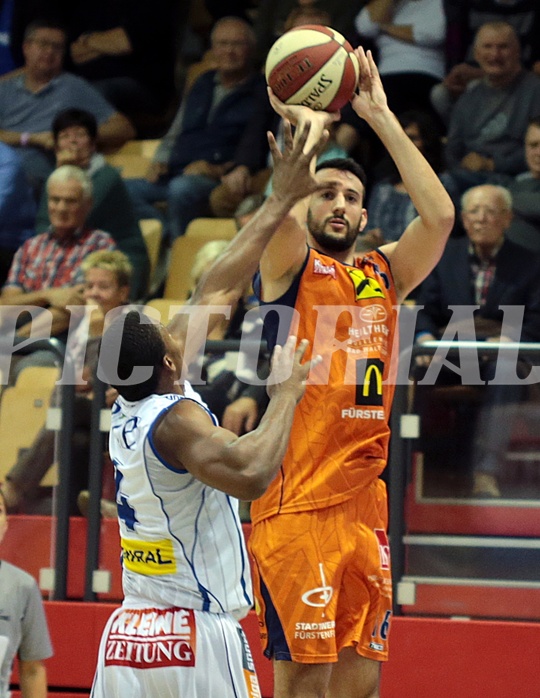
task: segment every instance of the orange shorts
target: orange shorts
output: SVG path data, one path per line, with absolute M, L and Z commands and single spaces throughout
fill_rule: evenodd
M 304 663 L 324 663 L 337 661 L 339 650 L 353 645 L 360 655 L 379 661 L 388 659 L 388 636 L 392 605 L 392 591 L 388 540 L 386 535 L 387 521 L 386 489 L 383 481 L 377 480 L 348 501 L 325 509 L 273 516 L 254 525 L 249 542 L 250 551 L 254 559 L 254 589 L 264 651 L 267 657 Z

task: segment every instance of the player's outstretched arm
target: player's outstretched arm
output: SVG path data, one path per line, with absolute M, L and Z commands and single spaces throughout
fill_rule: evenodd
M 281 296 L 289 287 L 293 279 L 302 266 L 306 255 L 306 223 L 308 200 L 304 199 L 298 202 L 265 249 L 260 266 L 263 285 L 263 297 L 265 301 L 271 301 Z M 288 105 L 280 101 L 269 88 L 268 92 L 270 101 L 273 108 L 282 118 L 296 126 L 298 132 L 310 124 L 309 138 L 305 149 L 322 142 L 326 144 L 331 124 L 340 118 L 340 112 L 329 113 L 322 111 L 316 111 L 301 105 Z M 315 172 L 316 159 L 313 158 L 310 165 L 312 174 Z M 323 148 L 318 149 L 319 154 Z
M 255 499 L 264 492 L 278 471 L 286 450 L 296 405 L 304 393 L 304 384 L 313 361 L 302 362 L 308 346 L 307 339 L 296 346 L 296 337 L 290 337 L 283 348 L 278 347 L 273 358 L 271 375 L 278 377 L 270 392 L 271 399 L 258 427 L 253 431 L 240 437 L 227 430 L 213 425 L 205 412 L 193 401 L 180 401 L 165 416 L 154 432 L 154 442 L 159 454 L 172 466 L 180 470 L 187 470 L 195 477 L 204 483 L 243 500 Z
M 454 206 L 439 178 L 421 153 L 404 132 L 398 120 L 388 107 L 386 97 L 377 68 L 370 51 L 366 53 L 360 47 L 356 52 L 360 66 L 359 92 L 352 98 L 352 105 L 356 113 L 365 120 L 377 134 L 393 159 L 419 216 L 408 227 L 398 242 L 383 246 L 383 251 L 391 258 L 393 275 L 399 295 L 402 299 L 427 276 L 439 260 L 454 223 Z
M 321 140 L 309 148 L 305 147 L 312 127 L 308 123 L 292 137 L 290 124 L 286 124 L 284 149 L 280 151 L 272 135 L 268 135 L 270 148 L 274 162 L 273 191 L 256 214 L 235 237 L 220 256 L 202 277 L 190 301 L 192 307 L 190 315 L 180 313 L 170 322 L 169 329 L 185 346 L 187 353 L 184 358 L 187 366 L 200 349 L 200 343 L 195 338 L 186 346 L 188 323 L 196 324 L 197 308 L 203 306 L 231 306 L 236 303 L 250 283 L 257 269 L 264 250 L 267 244 L 294 205 L 317 189 L 317 184 L 310 171 L 310 163 L 325 146 L 327 137 L 323 134 Z M 207 308 L 200 313 L 207 316 Z
M 268 95 L 271 106 L 278 115 L 295 126 L 301 131 L 309 124 L 310 126 L 310 134 L 306 145 L 306 149 L 310 148 L 321 139 L 323 133 L 329 129 L 334 122 L 339 121 L 341 115 L 339 111 L 335 112 L 317 111 L 302 105 L 290 105 L 280 101 L 270 88 L 268 88 Z

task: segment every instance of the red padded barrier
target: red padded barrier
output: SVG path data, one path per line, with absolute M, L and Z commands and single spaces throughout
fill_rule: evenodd
M 45 606 L 55 655 L 47 662 L 48 683 L 52 688 L 89 689 L 92 683 L 101 635 L 106 622 L 116 605 L 104 603 L 60 602 L 45 602 Z M 271 698 L 273 691 L 272 663 L 263 657 L 259 637 L 259 629 L 256 614 L 252 612 L 241 622 L 249 640 L 261 687 L 262 698 Z M 16 671 L 12 681 L 18 682 Z
M 394 619 L 391 632 L 391 660 L 383 667 L 381 698 L 461 698 L 524 696 L 538 696 L 538 682 L 535 670 L 540 644 L 540 623 L 480 621 L 463 621 L 446 619 L 400 617 Z M 105 623 L 115 604 L 71 602 L 45 602 L 56 655 L 47 662 L 51 698 L 55 698 L 59 689 L 64 688 L 72 693 L 62 693 L 62 698 L 86 697 L 92 681 L 100 636 Z M 11 516 L 10 533 L 2 544 L 2 557 L 38 577 L 39 567 L 50 566 L 51 523 L 48 517 Z M 72 519 L 69 556 L 70 570 L 68 588 L 70 595 L 81 597 L 83 586 L 86 520 Z M 272 696 L 272 664 L 261 656 L 256 615 L 252 613 L 243 622 L 253 653 L 260 679 L 263 698 Z M 103 540 L 102 559 L 113 574 L 113 593 L 119 593 L 120 575 L 118 531 L 116 521 L 103 521 L 102 526 Z M 249 538 L 250 526 L 245 525 L 245 535 Z M 497 603 L 497 591 L 489 603 Z
M 381 698 L 476 698 L 507 698 L 515 696 L 540 696 L 536 669 L 540 644 L 540 624 L 398 617 L 392 623 L 390 659 L 383 669 L 382 676 Z
M 434 698 L 477 698 L 482 695 L 491 698 L 507 698 L 511 696 L 538 696 L 538 682 L 535 670 L 540 639 L 540 624 L 484 621 L 467 621 L 400 617 L 394 619 L 391 632 L 391 659 L 383 668 L 381 698 Z M 55 695 L 53 691 L 64 687 L 70 691 L 90 689 L 101 631 L 114 605 L 109 604 L 46 602 L 46 609 L 55 648 L 55 656 L 47 662 L 51 698 Z M 256 616 L 252 612 L 243 624 L 253 651 L 261 686 L 263 698 L 272 698 L 271 662 L 261 657 Z M 63 697 L 79 695 L 62 693 Z

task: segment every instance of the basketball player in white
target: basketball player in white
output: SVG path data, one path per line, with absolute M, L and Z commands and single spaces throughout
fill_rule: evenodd
M 302 396 L 310 362 L 301 363 L 308 342 L 301 342 L 297 350 L 294 336 L 272 358 L 276 375 L 290 375 L 272 386 L 270 403 L 257 429 L 241 437 L 221 428 L 188 384 L 180 381 L 183 366 L 190 363 L 196 342 L 186 342 L 188 316 L 178 315 L 168 330 L 133 311 L 112 324 L 103 337 L 100 359 L 103 374 L 121 394 L 112 409 L 110 452 L 115 465 L 119 521 L 122 544 L 124 603 L 110 618 L 102 638 L 91 698 L 256 698 L 260 693 L 250 651 L 238 621 L 252 606 L 250 571 L 235 498 L 252 499 L 262 494 L 279 469 L 286 447 L 295 407 Z M 294 144 L 288 126 L 286 144 L 282 155 L 269 135 L 275 170 L 273 192 L 254 219 L 242 230 L 201 281 L 191 302 L 194 307 L 189 322 L 197 326 L 197 310 L 209 305 L 229 305 L 238 300 L 254 272 L 265 245 L 296 202 L 318 188 L 308 169 L 310 161 L 324 146 L 323 142 L 303 154 L 309 127 L 296 136 Z M 136 367 L 145 367 L 150 377 L 139 383 L 128 380 Z

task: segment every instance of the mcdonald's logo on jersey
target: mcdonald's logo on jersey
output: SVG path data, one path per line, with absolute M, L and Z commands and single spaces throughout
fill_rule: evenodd
M 379 359 L 368 359 L 357 361 L 356 392 L 356 405 L 375 406 L 383 406 L 383 385 L 384 363 Z
M 355 300 L 363 300 L 377 298 L 386 298 L 382 287 L 377 279 L 366 276 L 359 268 L 347 267 L 347 271 L 350 276 L 354 286 L 356 294 Z

